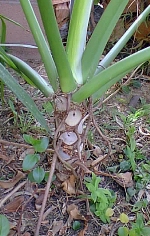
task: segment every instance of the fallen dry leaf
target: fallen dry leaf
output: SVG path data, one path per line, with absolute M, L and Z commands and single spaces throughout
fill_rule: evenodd
M 8 156 L 1 154 L 0 155 L 0 159 L 4 160 L 5 161 L 9 161 L 10 158 Z
M 0 187 L 4 188 L 5 189 L 14 187 L 15 184 L 25 177 L 25 174 L 23 172 L 19 171 L 18 171 L 17 175 L 12 179 L 11 180 L 3 181 L 1 179 L 0 183 Z
M 76 193 L 75 189 L 75 185 L 76 179 L 74 175 L 72 175 L 68 178 L 70 179 L 65 180 L 62 184 L 63 190 L 67 193 L 71 195 Z
M 63 225 L 63 220 L 58 221 L 54 220 L 53 223 L 52 231 L 53 235 L 53 236 L 59 232 L 60 230 L 61 228 L 62 230 L 64 223 Z
M 113 179 L 121 186 L 124 187 L 132 187 L 133 186 L 132 173 L 131 172 L 127 172 L 125 173 L 120 173 L 116 175 L 118 177 Z
M 5 213 L 16 212 L 22 204 L 24 201 L 24 197 L 22 196 L 17 196 L 19 197 L 15 197 L 11 202 L 6 205 L 5 204 L 4 211 Z
M 75 219 L 83 220 L 86 221 L 86 219 L 82 214 L 81 216 L 79 209 L 78 211 L 78 207 L 74 204 L 69 205 L 67 207 L 67 211 L 69 215 L 70 218 L 72 218 L 72 220 Z

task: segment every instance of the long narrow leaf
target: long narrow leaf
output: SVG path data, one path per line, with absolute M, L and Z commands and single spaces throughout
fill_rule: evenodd
M 27 32 L 26 27 L 25 29 L 22 25 L 15 21 L 5 16 L 0 14 L 0 18 L 8 21 L 14 24 L 15 25 L 16 25 L 26 30 Z
M 74 3 L 71 19 L 70 23 L 68 36 L 66 50 L 67 50 L 68 58 L 74 77 L 78 84 L 82 84 L 83 82 L 81 66 L 81 60 L 84 49 L 85 48 L 87 31 L 88 24 L 93 0 L 76 0 Z
M 10 58 L 15 64 L 19 70 L 20 71 L 27 76 L 40 91 L 47 97 L 54 93 L 54 92 L 50 84 L 43 79 L 39 74 L 26 63 L 20 59 L 14 56 L 9 54 L 8 56 L 10 57 Z
M 55 92 L 57 89 L 57 74 L 55 65 L 49 48 L 43 34 L 37 19 L 34 12 L 31 4 L 29 0 L 20 0 L 21 5 L 27 20 L 32 33 L 39 50 L 40 54 L 44 64 L 45 68 L 46 71 L 51 84 Z
M 37 107 L 32 99 L 18 83 L 1 63 L 0 66 L 0 79 L 6 84 L 9 89 L 13 91 L 13 92 L 18 98 L 27 108 L 32 114 L 39 122 L 42 126 L 44 128 L 48 131 L 50 131 L 45 119 L 44 118 Z
M 66 54 L 65 50 L 63 46 L 61 38 L 55 16 L 52 1 L 50 0 L 37 0 L 41 16 L 46 34 L 51 50 L 54 61 L 57 68 L 61 90 L 64 92 L 70 92 L 74 90 L 75 90 L 76 86 L 75 80 L 74 80 L 69 63 Z
M 116 57 L 120 52 L 125 45 L 138 28 L 139 26 L 146 18 L 150 13 L 150 4 L 140 15 L 133 23 L 120 39 L 115 45 L 104 58 L 101 62 L 101 67 L 96 71 L 96 75 L 97 74 L 105 68 L 107 68 L 110 64 Z
M 95 76 L 84 85 L 76 92 L 74 93 L 72 97 L 73 101 L 80 103 L 81 102 L 92 95 L 105 85 L 107 83 L 117 77 L 119 78 L 119 75 L 125 75 L 127 71 L 129 71 L 131 70 L 142 63 L 150 59 L 150 47 L 147 48 L 142 50 L 129 56 L 122 60 L 114 64 L 108 68 L 103 71 L 99 74 Z
M 123 1 L 117 0 L 111 0 L 99 21 L 89 41 L 83 54 L 82 63 L 82 69 L 84 81 L 86 81 L 86 79 L 91 78 L 94 74 L 101 56 L 113 30 L 115 28 L 116 24 L 120 17 L 129 0 L 121 0 Z
M 1 28 L 0 37 L 0 41 L 1 43 L 5 43 L 6 37 L 6 26 L 5 21 L 1 18 L 0 17 L 1 23 Z
M 99 90 L 92 95 L 93 102 L 94 102 L 103 96 L 107 90 L 121 79 L 127 74 L 135 68 L 134 66 L 133 68 L 126 71 L 121 74 L 118 75 L 120 76 L 117 76 L 108 82 L 103 85 Z

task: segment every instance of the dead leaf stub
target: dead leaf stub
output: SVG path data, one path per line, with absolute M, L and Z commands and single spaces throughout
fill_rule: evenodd
M 134 183 L 133 182 L 132 177 L 132 173 L 131 172 L 128 172 L 124 173 L 120 173 L 115 176 L 118 177 L 113 179 L 121 186 L 126 188 L 127 187 L 132 187 Z
M 23 203 L 24 201 L 24 197 L 23 196 L 19 196 L 17 197 L 16 197 L 6 205 L 5 204 L 4 211 L 6 213 L 14 212 L 18 211 L 18 210 Z
M 25 177 L 25 174 L 23 172 L 19 171 L 18 171 L 15 177 L 12 179 L 5 181 L 0 181 L 0 187 L 6 189 L 14 187 L 15 184 L 19 182 L 19 181 Z
M 74 194 L 76 194 L 75 187 L 76 179 L 74 175 L 72 175 L 68 178 L 70 179 L 65 180 L 62 184 L 63 190 L 67 193 L 71 195 Z
M 81 216 L 79 209 L 78 211 L 78 207 L 74 204 L 69 205 L 67 207 L 67 211 L 70 217 L 73 219 L 83 220 L 86 221 L 86 219 L 82 214 Z

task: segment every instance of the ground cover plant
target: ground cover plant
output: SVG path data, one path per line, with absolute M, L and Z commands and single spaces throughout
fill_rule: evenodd
M 50 173 L 47 181 L 47 185 L 36 230 L 34 235 L 39 235 L 39 231 L 49 191 L 57 162 L 57 157 L 69 174 L 68 178 L 63 181 L 62 188 L 69 194 L 77 194 L 75 187 L 76 183 L 82 190 L 82 180 L 85 174 L 92 174 L 92 180 L 94 185 L 90 186 L 91 182 L 85 184 L 88 190 L 92 193 L 90 200 L 94 202 L 96 210 L 92 211 L 104 222 L 109 222 L 114 211 L 113 206 L 115 199 L 109 189 L 99 188 L 99 179 L 92 172 L 100 176 L 101 171 L 94 169 L 95 163 L 90 168 L 88 165 L 88 155 L 86 149 L 88 136 L 91 123 L 94 124 L 98 132 L 106 142 L 109 150 L 109 142 L 98 127 L 93 114 L 93 110 L 97 110 L 99 100 L 112 85 L 113 85 L 136 67 L 150 58 L 150 49 L 149 47 L 111 65 L 111 63 L 135 31 L 140 23 L 145 20 L 150 11 L 149 5 L 139 17 L 99 64 L 99 60 L 116 23 L 123 11 L 128 1 L 122 1 L 112 0 L 105 11 L 86 46 L 86 35 L 90 13 L 93 1 L 89 1 L 88 5 L 86 1 L 75 1 L 71 18 L 66 49 L 64 49 L 57 26 L 52 4 L 52 1 L 37 0 L 47 38 L 48 44 L 44 38 L 33 11 L 30 1 L 20 1 L 21 4 L 42 58 L 49 81 L 44 80 L 41 75 L 32 69 L 29 65 L 17 58 L 8 54 L 1 47 L 1 60 L 8 65 L 21 74 L 29 84 L 33 85 L 38 89 L 48 98 L 49 104 L 52 107 L 55 126 L 52 134 L 50 126 L 31 98 L 2 64 L 0 66 L 0 72 L 1 80 L 8 86 L 39 122 L 46 131 L 48 136 L 53 140 L 54 155 L 52 160 Z M 136 163 L 136 157 L 138 152 L 134 136 L 136 130 L 131 122 L 130 127 L 124 128 L 127 140 L 127 144 L 124 150 L 125 155 L 128 159 L 119 166 L 121 170 L 141 171 L 142 165 Z M 24 135 L 25 141 L 33 146 L 32 153 L 27 154 L 23 162 L 23 171 L 30 171 L 40 160 L 38 152 L 42 152 L 46 151 L 48 144 L 48 138 L 39 139 Z M 132 187 L 132 176 L 131 172 L 127 172 L 116 175 L 106 174 L 119 182 L 122 180 L 122 187 Z M 36 166 L 32 173 L 28 175 L 30 180 L 39 183 L 44 179 L 45 171 L 40 167 Z M 87 219 L 80 214 L 76 206 L 72 209 L 68 208 L 67 211 L 71 218 L 85 221 L 85 227 L 81 234 L 85 234 Z M 121 235 L 129 235 L 129 230 L 124 227 L 117 232 Z M 134 178 L 139 180 L 139 184 L 146 186 L 149 182 L 140 183 L 140 177 L 143 182 L 143 175 L 137 174 Z M 127 193 L 128 198 L 134 196 L 136 189 L 130 188 Z M 122 223 L 128 223 L 127 216 L 121 215 L 119 218 Z M 144 163 L 144 169 L 142 173 L 146 174 L 149 166 L 149 162 Z M 141 235 L 134 224 L 133 231 Z M 139 152 L 138 160 L 143 161 L 143 157 Z M 138 215 L 137 221 L 143 221 L 142 216 Z M 41 146 L 41 140 L 43 140 L 44 150 Z M 106 156 L 110 154 L 108 149 Z M 101 203 L 103 200 L 105 208 Z M 72 211 L 78 212 L 74 215 Z M 51 28 L 48 26 L 51 21 Z M 107 23 L 108 28 L 104 27 Z M 100 149 L 97 146 L 96 151 Z M 97 192 L 97 196 L 93 195 Z M 28 164 L 29 160 L 30 166 Z

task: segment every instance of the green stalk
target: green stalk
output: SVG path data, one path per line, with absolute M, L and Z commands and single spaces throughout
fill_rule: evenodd
M 0 39 L 0 43 L 5 43 L 6 39 L 6 25 L 4 20 L 2 19 L 4 18 L 0 18 L 1 22 L 1 26 Z
M 72 98 L 74 102 L 78 102 L 79 103 L 83 101 L 92 95 L 99 90 L 101 91 L 100 89 L 107 83 L 112 80 L 113 80 L 116 76 L 118 80 L 120 75 L 125 75 L 128 70 L 128 72 L 130 71 L 137 66 L 146 61 L 150 59 L 150 47 L 147 48 L 142 50 L 138 52 L 133 54 L 126 58 L 116 63 L 108 68 L 104 70 L 99 74 L 95 76 L 84 85 L 76 92 L 73 94 Z
M 96 74 L 97 74 L 103 70 L 103 69 L 108 67 L 110 64 L 116 57 L 120 52 L 125 45 L 138 28 L 140 25 L 146 18 L 150 13 L 150 6 L 148 6 L 140 15 L 133 23 L 120 39 L 115 45 L 104 58 L 101 62 L 100 64 L 101 66 L 98 70 L 97 68 Z
M 47 97 L 54 93 L 54 92 L 50 84 L 43 79 L 38 73 L 27 64 L 25 62 L 18 58 L 14 56 L 9 54 L 10 55 L 8 55 L 10 59 L 14 62 L 18 69 L 20 71 L 29 78 L 38 89 Z
M 121 0 L 123 1 L 117 0 L 111 0 L 106 9 L 102 15 L 89 41 L 83 54 L 82 61 L 82 70 L 84 81 L 85 82 L 86 80 L 91 78 L 94 74 L 98 64 L 101 56 L 108 41 L 111 35 L 114 28 L 115 28 L 116 24 L 119 19 L 129 0 Z
M 20 3 L 21 5 L 27 20 L 32 33 L 39 50 L 42 60 L 44 64 L 45 68 L 46 71 L 51 84 L 55 92 L 57 89 L 57 73 L 55 65 L 49 48 L 43 34 L 37 19 L 34 12 L 31 4 L 29 0 L 20 0 Z
M 66 54 L 65 50 L 63 46 L 62 42 L 57 23 L 53 7 L 52 1 L 50 0 L 37 0 L 41 16 L 46 34 L 48 41 L 56 67 L 58 72 L 60 85 L 62 91 L 65 92 L 70 92 L 76 88 L 76 84 L 73 76 L 71 70 Z
M 81 67 L 81 60 L 84 49 L 85 48 L 87 31 L 88 24 L 93 0 L 76 0 L 74 3 L 69 29 L 69 30 L 66 49 L 68 57 L 69 62 L 74 76 L 78 84 L 83 84 L 82 72 Z
M 0 65 L 0 78 L 7 86 L 18 98 L 27 108 L 32 114 L 47 131 L 51 131 L 50 130 L 45 119 L 42 115 L 41 113 L 32 99 L 25 91 L 15 79 L 1 63 Z

